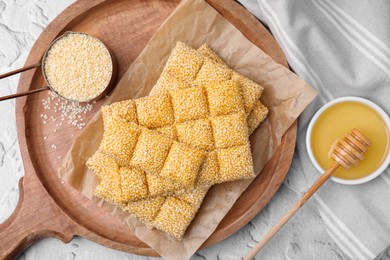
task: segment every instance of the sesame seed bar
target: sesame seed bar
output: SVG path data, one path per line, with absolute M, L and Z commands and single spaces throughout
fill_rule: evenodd
M 88 166 L 95 172 L 101 181 L 94 191 L 96 196 L 116 205 L 120 206 L 141 220 L 150 228 L 156 228 L 163 231 L 180 240 L 200 207 L 209 187 L 198 187 L 189 191 L 187 190 L 175 195 L 167 196 L 153 196 L 146 199 L 131 201 L 139 196 L 147 196 L 148 192 L 156 188 L 177 193 L 180 188 L 172 182 L 151 174 L 143 174 L 142 171 L 135 167 L 127 166 L 122 167 L 112 158 L 97 151 L 87 162 Z
M 184 89 L 179 89 L 171 92 L 135 100 L 127 100 L 115 103 L 102 109 L 104 125 L 104 132 L 98 153 L 111 157 L 110 166 L 113 159 L 117 164 L 109 169 L 98 164 L 107 163 L 107 159 L 99 155 L 94 156 L 87 164 L 91 170 L 102 172 L 101 184 L 97 189 L 96 195 L 102 198 L 119 203 L 138 200 L 159 195 L 177 194 L 189 189 L 200 186 L 206 187 L 219 183 L 254 177 L 253 165 L 249 143 L 247 125 L 240 88 L 234 81 L 226 81 L 206 87 L 195 87 Z M 137 188 L 126 190 L 121 179 L 114 172 L 130 174 L 138 179 Z M 112 195 L 107 195 L 112 187 L 105 188 L 107 182 L 122 190 L 122 194 Z M 157 128 L 158 131 L 145 128 Z M 136 183 L 129 183 L 130 187 Z M 205 157 L 207 162 L 203 163 Z
M 121 205 L 131 201 L 137 201 L 142 199 L 171 194 L 179 194 L 186 191 L 180 184 L 170 179 L 164 178 L 153 174 L 149 174 L 137 167 L 131 166 L 120 166 L 115 159 L 98 151 L 86 162 L 89 169 L 93 170 L 98 177 L 100 181 L 99 185 L 95 188 L 95 195 L 112 203 L 117 205 Z
M 163 133 L 167 139 L 171 138 L 175 141 L 186 144 L 194 148 L 201 149 L 208 152 L 206 156 L 208 161 L 216 160 L 212 163 L 218 167 L 203 167 L 196 183 L 207 186 L 219 183 L 254 177 L 253 162 L 246 159 L 251 157 L 247 121 L 241 88 L 235 81 L 228 80 L 204 86 L 185 88 L 168 91 L 158 95 L 150 96 L 130 101 L 121 101 L 103 108 L 103 117 L 104 125 L 108 125 L 111 118 L 119 117 L 147 128 L 156 130 L 155 132 Z M 134 161 L 147 172 L 158 171 L 162 166 L 162 161 L 155 170 L 149 161 L 144 159 L 146 165 L 136 162 L 140 158 L 132 156 Z M 115 146 L 108 145 L 106 154 L 113 154 L 118 157 L 118 161 L 126 161 L 130 158 L 124 157 L 123 150 L 131 149 L 129 144 L 118 154 L 110 149 Z M 238 172 L 220 171 L 221 163 L 229 159 L 233 159 L 234 166 L 230 169 Z M 239 146 L 246 155 L 241 157 L 229 157 L 229 153 L 221 151 L 233 151 L 233 148 Z M 160 140 L 155 144 L 143 145 L 153 154 L 153 146 L 164 146 L 164 141 Z M 161 176 L 175 178 L 173 171 L 167 174 L 162 169 Z M 162 157 L 163 151 L 161 155 L 155 154 L 152 158 Z M 218 156 L 209 155 L 214 150 Z M 165 150 L 170 146 L 167 142 Z M 120 129 L 114 132 L 120 133 Z
M 248 130 L 250 134 L 254 132 L 256 128 L 260 125 L 260 123 L 264 121 L 268 113 L 268 108 L 265 106 L 258 100 L 255 104 L 252 111 L 251 111 L 247 117 L 247 120 Z
M 256 105 L 259 107 L 261 105 L 266 108 L 259 100 L 260 97 L 264 89 L 262 86 L 256 83 L 234 71 L 229 68 L 224 62 L 207 44 L 204 44 L 198 48 L 197 51 L 212 61 L 223 66 L 232 71 L 232 75 L 231 79 L 237 81 L 239 85 L 243 88 L 244 97 L 246 105 L 246 112 L 251 114 Z M 269 110 L 266 110 L 263 116 L 265 118 Z M 255 117 L 260 118 L 260 115 L 256 115 Z M 253 98 L 257 96 L 257 99 Z M 252 133 L 252 131 L 249 132 Z
M 179 195 L 169 196 L 160 196 L 134 202 L 130 202 L 123 206 L 123 209 L 128 211 L 146 224 L 147 227 L 157 229 L 165 232 L 179 240 L 183 237 L 187 228 L 195 216 L 202 203 L 204 198 L 208 191 L 208 187 L 198 188 Z
M 268 113 L 268 108 L 262 104 L 260 100 L 254 100 L 248 97 L 247 97 L 245 102 L 249 103 L 248 107 L 252 106 L 252 101 L 254 101 L 252 110 L 249 113 L 247 118 L 248 128 L 249 134 L 252 134 L 259 125 L 266 117 Z M 249 94 L 251 88 L 253 91 L 253 95 L 257 95 L 256 89 L 261 88 L 260 96 L 262 94 L 263 88 L 254 82 L 234 71 L 232 78 L 238 82 L 247 89 L 247 94 Z M 197 51 L 208 58 L 216 63 L 223 65 L 227 67 L 227 66 L 223 61 L 207 44 L 204 44 L 198 48 Z
M 121 117 L 109 117 L 105 116 L 103 137 L 98 150 L 93 157 L 88 160 L 87 165 L 90 169 L 95 171 L 101 181 L 97 194 L 101 197 L 106 197 L 111 201 L 115 201 L 119 203 L 131 200 L 135 200 L 155 195 L 161 195 L 153 189 L 153 181 L 160 183 L 165 179 L 166 184 L 158 189 L 166 192 L 173 188 L 176 190 L 194 188 L 195 182 L 200 171 L 205 158 L 206 152 L 200 149 L 194 148 L 170 139 L 159 132 L 142 127 Z M 123 187 L 124 181 L 119 178 L 124 174 L 131 176 L 136 176 L 137 182 Z M 112 198 L 104 194 L 105 190 L 111 191 L 112 187 L 106 187 L 108 183 L 118 189 L 117 194 L 111 194 Z M 137 184 L 137 187 L 126 192 L 123 191 L 128 186 L 130 187 Z M 152 176 L 145 176 L 147 172 Z M 122 195 L 119 193 L 122 188 Z
M 199 47 L 197 51 L 181 42 L 178 42 L 162 74 L 157 83 L 152 90 L 150 95 L 154 95 L 165 91 L 169 91 L 177 89 L 190 88 L 197 84 L 209 84 L 219 80 L 226 80 L 231 79 L 236 81 L 243 89 L 245 108 L 248 118 L 248 130 L 250 135 L 255 130 L 260 123 L 264 120 L 268 113 L 268 109 L 261 103 L 259 99 L 263 91 L 263 87 L 230 69 L 214 51 L 206 44 Z M 199 73 L 194 77 L 195 72 L 187 73 L 175 73 L 178 71 L 175 66 L 182 70 L 185 67 L 190 67 L 199 68 Z M 186 65 L 181 64 L 180 68 L 176 61 L 185 62 Z M 195 59 L 195 62 L 185 60 L 191 58 Z M 203 55 L 203 64 L 199 65 L 202 61 Z M 184 59 L 178 56 L 185 57 Z M 184 78 L 188 76 L 191 78 Z
M 118 102 L 103 108 L 103 118 L 106 131 L 106 122 L 118 117 L 147 128 L 153 129 L 174 142 L 178 141 L 208 151 L 193 189 L 185 189 L 170 179 L 172 175 L 166 174 L 166 178 L 146 172 L 140 174 L 138 167 L 120 166 L 119 160 L 99 152 L 93 155 L 106 157 L 97 159 L 89 167 L 96 172 L 101 181 L 94 194 L 114 203 L 121 198 L 121 206 L 144 222 L 150 228 L 156 228 L 165 232 L 176 238 L 181 239 L 200 206 L 211 184 L 237 179 L 253 177 L 253 163 L 248 140 L 248 131 L 252 132 L 266 117 L 268 110 L 258 99 L 263 91 L 262 87 L 231 70 L 223 62 L 206 44 L 197 49 L 201 56 L 195 54 L 191 51 L 171 62 L 173 69 L 165 69 L 154 89 L 156 99 L 151 102 L 151 96 L 139 101 L 129 100 Z M 138 198 L 144 196 L 144 199 L 134 199 L 133 194 Z M 221 84 L 226 88 L 223 92 L 220 88 Z M 192 64 L 188 66 L 189 59 Z M 212 92 L 215 87 L 217 92 Z
M 154 95 L 162 92 L 165 90 L 172 90 L 180 88 L 186 88 L 199 85 L 206 85 L 227 80 L 233 80 L 238 82 L 242 88 L 245 110 L 248 115 L 260 97 L 263 91 L 263 87 L 237 73 L 231 69 L 205 44 L 200 47 L 198 51 L 179 41 L 176 45 L 171 54 L 158 81 L 151 91 L 150 95 Z

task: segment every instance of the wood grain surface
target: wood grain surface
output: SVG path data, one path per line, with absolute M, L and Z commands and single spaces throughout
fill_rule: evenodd
M 131 233 L 128 227 L 93 203 L 57 177 L 56 170 L 76 137 L 80 131 L 73 126 L 65 124 L 54 133 L 55 122 L 48 121 L 44 126 L 40 114 L 45 113 L 50 117 L 55 111 L 45 111 L 42 105 L 42 99 L 46 98 L 48 93 L 43 92 L 27 97 L 19 98 L 16 103 L 16 112 L 18 137 L 26 175 L 19 181 L 20 197 L 16 210 L 6 222 L 0 225 L 0 259 L 12 259 L 39 238 L 50 236 L 69 242 L 76 234 L 108 247 L 141 255 L 156 256 L 157 253 Z M 26 65 L 40 62 L 44 52 L 53 40 L 66 31 L 76 31 L 89 33 L 97 37 L 110 47 L 118 61 L 119 79 L 144 48 L 153 34 L 178 4 L 179 0 L 131 0 L 81 0 L 70 6 L 53 21 L 43 32 L 34 45 L 27 60 Z M 290 165 L 295 147 L 297 125 L 295 122 L 283 137 L 281 145 L 263 170 L 238 200 L 209 239 L 201 247 L 210 246 L 228 237 L 246 224 L 268 203 L 283 181 Z M 242 32 L 249 40 L 262 49 L 278 62 L 286 66 L 288 65 L 280 48 L 269 33 L 248 11 L 232 0 L 207 0 L 211 5 Z M 44 80 L 38 68 L 22 73 L 17 91 L 25 91 L 35 89 L 44 85 Z M 100 108 L 102 101 L 98 101 L 91 112 L 84 116 L 84 122 L 88 122 L 95 112 Z M 56 149 L 51 148 L 54 143 Z

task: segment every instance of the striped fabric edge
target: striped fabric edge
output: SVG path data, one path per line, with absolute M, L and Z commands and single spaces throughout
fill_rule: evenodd
M 386 58 L 390 56 L 390 49 L 382 41 L 369 31 L 355 19 L 334 3 L 331 1 L 322 1 L 314 0 L 314 3 L 320 11 L 330 19 L 332 23 L 338 26 L 339 30 L 355 47 L 369 58 L 373 62 L 379 66 L 384 72 L 389 73 L 390 71 L 390 58 Z M 387 175 L 390 173 L 386 169 L 385 174 L 380 174 L 385 183 L 390 186 L 390 179 Z M 382 59 L 386 64 L 381 63 Z M 372 51 L 372 53 L 368 53 L 368 51 Z M 349 32 L 352 35 L 348 35 Z
M 382 52 L 387 53 L 387 56 L 390 56 L 390 47 L 389 47 L 371 32 L 360 23 L 341 8 L 336 4 L 334 0 L 331 0 L 326 3 L 335 11 L 341 16 L 349 22 L 356 30 L 360 32 L 360 34 L 364 35 L 372 41 L 372 44 L 377 45 L 378 48 L 382 48 Z
M 386 184 L 390 186 L 390 176 L 389 178 L 390 173 L 388 168 L 386 169 L 385 170 L 381 175 L 380 175 Z
M 346 245 L 339 237 L 340 237 L 339 231 L 332 224 L 332 223 L 323 212 L 320 208 L 318 210 L 325 224 L 325 227 L 326 231 L 331 238 L 344 253 L 351 259 L 361 259 L 355 253 L 353 249 L 351 249 L 350 245 Z
M 334 235 L 337 236 L 339 243 L 340 247 L 347 245 L 350 250 L 355 254 L 358 259 L 371 259 L 375 258 L 375 254 L 365 246 L 355 234 L 341 221 L 321 198 L 318 194 L 314 194 L 313 198 L 314 197 L 318 203 L 319 209 L 321 216 L 328 227 L 332 230 Z
M 258 0 L 259 7 L 263 13 L 265 19 L 267 20 L 267 24 L 271 29 L 275 37 L 285 52 L 290 63 L 296 65 L 300 71 L 299 75 L 305 78 L 309 83 L 325 89 L 319 77 L 315 72 L 311 70 L 309 63 L 297 46 L 287 34 L 283 28 L 275 13 L 270 6 L 265 0 Z M 340 248 L 345 249 L 347 245 L 349 249 L 345 251 L 349 253 L 353 259 L 371 259 L 375 257 L 375 255 L 351 232 L 342 221 L 338 219 L 335 215 L 317 195 L 317 200 L 322 202 L 321 208 L 326 208 L 327 215 L 323 213 L 323 214 L 328 221 L 326 222 L 332 230 L 333 237 L 338 237 L 334 240 L 339 242 Z M 331 100 L 334 96 L 329 92 L 326 97 Z M 331 224 L 336 222 L 337 225 Z M 328 218 L 330 214 L 331 218 Z M 333 218 L 333 221 L 329 220 Z M 353 255 L 351 255 L 352 251 Z
M 264 0 L 258 0 L 258 4 L 260 9 L 263 13 L 267 21 L 267 23 L 284 52 L 287 57 L 288 61 L 301 77 L 305 80 L 311 85 L 315 87 L 317 91 L 321 92 L 321 95 L 317 96 L 321 99 L 322 103 L 324 103 L 334 98 L 333 94 L 329 92 L 320 78 L 316 72 L 312 68 L 308 61 L 298 47 L 294 42 L 288 35 L 283 28 L 275 13 L 269 4 Z
M 361 259 L 368 260 L 368 259 L 361 255 L 356 254 L 356 253 L 353 247 L 350 243 L 345 243 L 343 239 L 340 239 L 341 235 L 339 230 L 335 227 L 330 219 L 326 216 L 321 209 L 318 209 L 319 212 L 325 224 L 325 227 L 326 231 L 330 237 L 345 254 L 351 259 Z
M 372 38 L 372 34 L 370 35 L 364 32 L 364 30 L 358 28 L 364 27 L 358 23 L 355 19 L 346 13 L 340 8 L 336 5 L 330 1 L 313 0 L 314 6 L 329 19 L 329 20 L 345 39 L 351 43 L 356 49 L 364 55 L 382 70 L 387 74 L 390 74 L 390 59 L 386 56 L 390 55 L 387 51 L 382 48 L 378 48 L 378 41 L 380 46 L 385 44 L 377 38 Z

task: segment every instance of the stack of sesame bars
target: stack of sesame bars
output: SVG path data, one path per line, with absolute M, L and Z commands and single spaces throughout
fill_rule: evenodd
M 102 108 L 104 127 L 103 138 L 98 150 L 88 161 L 87 165 L 101 180 L 95 191 L 96 196 L 121 207 L 135 216 L 148 226 L 165 232 L 177 239 L 182 239 L 187 228 L 195 216 L 207 192 L 212 185 L 255 177 L 249 140 L 249 136 L 266 117 L 268 110 L 259 100 L 263 90 L 261 86 L 230 69 L 207 45 L 202 45 L 197 51 L 181 42 L 178 42 L 172 52 L 159 79 L 148 97 L 117 102 Z

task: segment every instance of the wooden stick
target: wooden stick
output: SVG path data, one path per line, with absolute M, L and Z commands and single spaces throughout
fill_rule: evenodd
M 363 155 L 367 150 L 371 143 L 371 141 L 355 128 L 342 139 L 337 139 L 331 149 L 330 157 L 335 160 L 334 164 L 327 170 L 323 174 L 293 206 L 250 252 L 244 259 L 246 260 L 251 259 L 263 248 L 266 244 L 287 222 L 306 202 L 328 179 L 339 166 L 343 166 L 344 168 L 348 169 L 352 166 L 356 165 L 358 161 L 363 159 Z
M 45 87 L 33 90 L 23 92 L 10 95 L 2 97 L 0 97 L 0 102 L 6 100 L 19 97 L 28 95 L 36 93 L 43 91 L 45 91 L 51 89 L 47 86 Z
M 263 238 L 243 259 L 248 260 L 253 259 L 256 255 L 267 243 L 288 221 L 306 202 L 331 176 L 334 172 L 340 165 L 335 162 L 332 166 L 321 175 L 317 180 L 297 202 L 291 208 L 279 221 Z
M 5 78 L 12 75 L 28 70 L 39 67 L 42 65 L 39 63 L 35 63 L 37 64 L 33 64 L 16 70 L 0 75 L 0 79 Z

